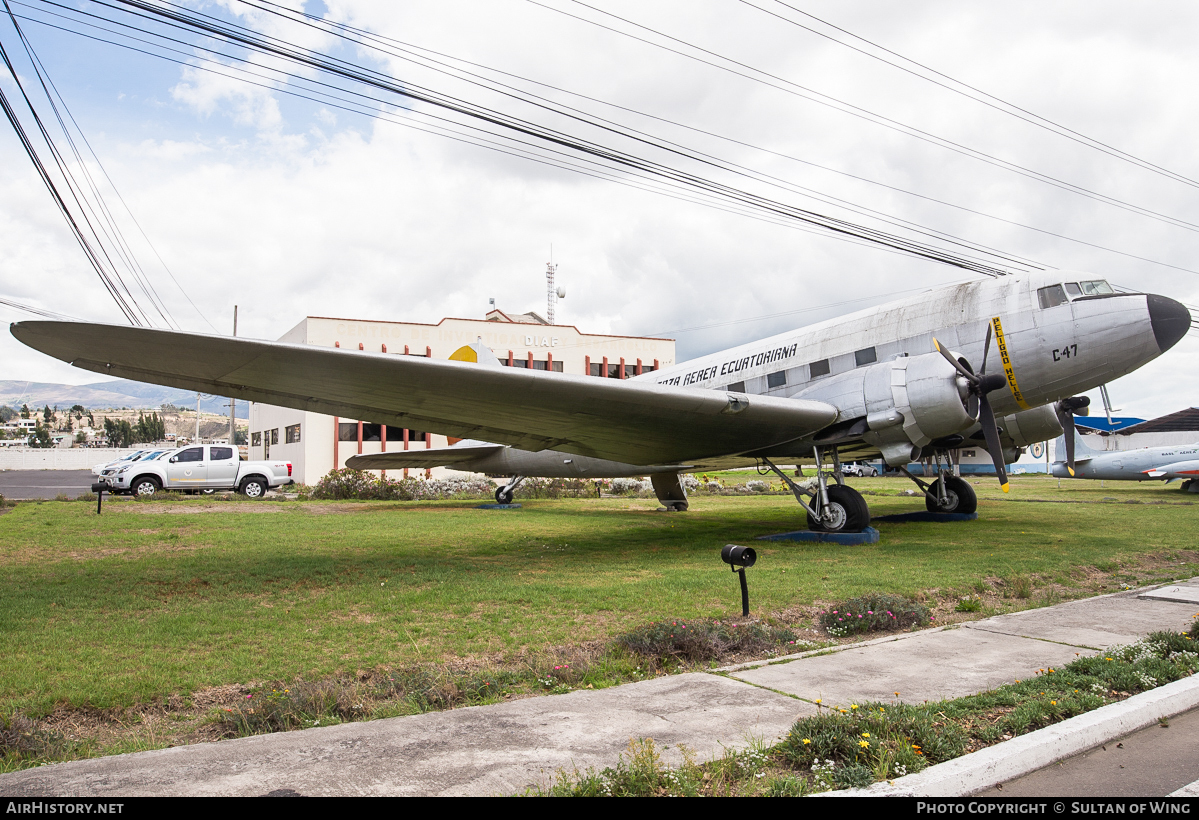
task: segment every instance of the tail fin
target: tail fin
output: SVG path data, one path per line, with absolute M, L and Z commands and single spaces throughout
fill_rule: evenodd
M 1088 460 L 1099 453 L 1090 447 L 1083 441 L 1083 437 L 1078 431 L 1077 426 L 1075 429 L 1075 463 Z M 1054 441 L 1054 461 L 1064 463 L 1066 460 L 1065 438 L 1063 434 Z

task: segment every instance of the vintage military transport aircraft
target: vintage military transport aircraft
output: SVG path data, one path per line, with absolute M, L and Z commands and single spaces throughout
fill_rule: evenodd
M 814 529 L 858 531 L 870 521 L 865 499 L 842 480 L 841 459 L 881 458 L 902 471 L 913 459 L 930 458 L 939 476 L 930 485 L 912 474 L 932 511 L 973 511 L 976 503 L 971 485 L 952 475 L 951 453 L 968 440 L 984 441 L 1006 491 L 1005 464 L 1016 459 L 1018 448 L 1072 431 L 1075 395 L 1130 373 L 1174 345 L 1191 327 L 1186 307 L 1162 295 L 1118 293 L 1091 273 L 1046 271 L 951 285 L 625 380 L 503 367 L 483 346 L 473 345 L 474 361 L 452 361 L 130 327 L 47 321 L 15 322 L 10 330 L 22 343 L 84 369 L 108 375 L 470 439 L 450 448 L 353 457 L 348 466 L 372 469 L 445 465 L 514 478 L 496 494 L 505 501 L 522 476 L 608 477 L 650 475 L 659 499 L 671 509 L 687 508 L 679 473 L 751 465 L 772 470 L 790 487 Z M 777 466 L 813 458 L 816 475 L 799 484 Z

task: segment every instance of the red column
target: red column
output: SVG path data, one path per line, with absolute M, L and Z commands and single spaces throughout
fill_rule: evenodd
M 642 361 L 639 357 L 636 361 L 635 371 L 635 375 L 642 375 L 643 371 L 643 365 Z
M 386 452 L 387 432 L 387 425 L 381 425 L 381 435 L 380 439 L 381 445 L 381 452 Z M 386 471 L 385 469 L 381 471 L 382 477 L 386 478 Z M 386 352 L 385 345 L 384 346 L 384 352 Z
M 553 371 L 552 364 L 553 364 L 552 353 L 547 353 L 547 371 Z
M 381 352 L 386 353 L 387 353 L 387 348 L 386 344 L 382 344 L 381 347 Z
M 529 351 L 527 358 L 527 369 L 532 370 L 533 368 L 533 362 L 534 360 L 532 351 Z
M 358 349 L 361 351 L 365 350 L 364 349 L 364 344 L 360 342 L 358 346 Z
M 357 423 L 357 450 L 358 454 L 362 454 L 363 434 L 363 423 L 360 419 Z
M 334 343 L 335 348 L 340 348 L 340 344 L 339 341 L 335 341 L 335 345 Z
M 409 346 L 405 344 L 404 349 L 404 355 L 409 355 Z
M 618 370 L 618 378 L 622 380 L 626 378 L 625 364 L 625 360 L 622 356 L 619 361 Z
M 431 358 L 431 347 L 427 346 L 426 347 L 426 352 L 425 356 Z
M 333 417 L 333 430 L 334 434 L 333 439 L 333 451 L 334 469 L 340 469 L 338 461 L 339 454 L 338 450 L 339 444 L 339 417 Z
M 507 366 L 512 367 L 514 359 L 514 355 L 512 350 L 508 350 Z
M 660 367 L 659 360 L 655 359 L 654 361 L 654 365 L 655 373 Z
M 588 354 L 585 358 L 585 375 L 590 375 L 590 370 L 591 358 Z
M 602 367 L 600 375 L 605 378 L 608 376 L 608 359 L 605 355 L 602 360 Z
M 408 428 L 403 428 L 403 450 L 407 451 L 409 448 L 409 432 L 410 432 Z M 404 477 L 407 478 L 408 476 L 408 468 L 404 468 Z

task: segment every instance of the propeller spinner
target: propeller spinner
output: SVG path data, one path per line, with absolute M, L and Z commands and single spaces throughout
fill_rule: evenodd
M 1007 385 L 1006 377 L 999 375 L 986 375 L 985 370 L 993 328 L 988 323 L 982 366 L 976 374 L 964 358 L 955 358 L 949 350 L 943 346 L 934 338 L 933 342 L 937 350 L 959 373 L 969 384 L 969 392 L 979 400 L 979 421 L 1002 489 L 1005 493 L 1009 492 L 1009 488 L 996 419 L 987 397 L 988 393 Z

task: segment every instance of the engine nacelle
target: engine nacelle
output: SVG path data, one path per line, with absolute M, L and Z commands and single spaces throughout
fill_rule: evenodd
M 866 418 L 869 431 L 862 437 L 868 443 L 878 447 L 890 466 L 905 464 L 917 457 L 922 447 L 934 440 L 966 430 L 977 422 L 978 402 L 969 392 L 966 380 L 937 352 L 911 357 L 902 357 L 846 372 L 820 382 L 796 394 L 794 398 L 826 401 L 840 408 L 842 418 Z
M 1018 447 L 1025 447 L 1034 443 L 1051 440 L 1063 435 L 1063 428 L 1052 405 L 1045 405 L 1001 417 L 996 421 L 1002 430 L 1001 441 L 1006 445 L 1009 440 Z

